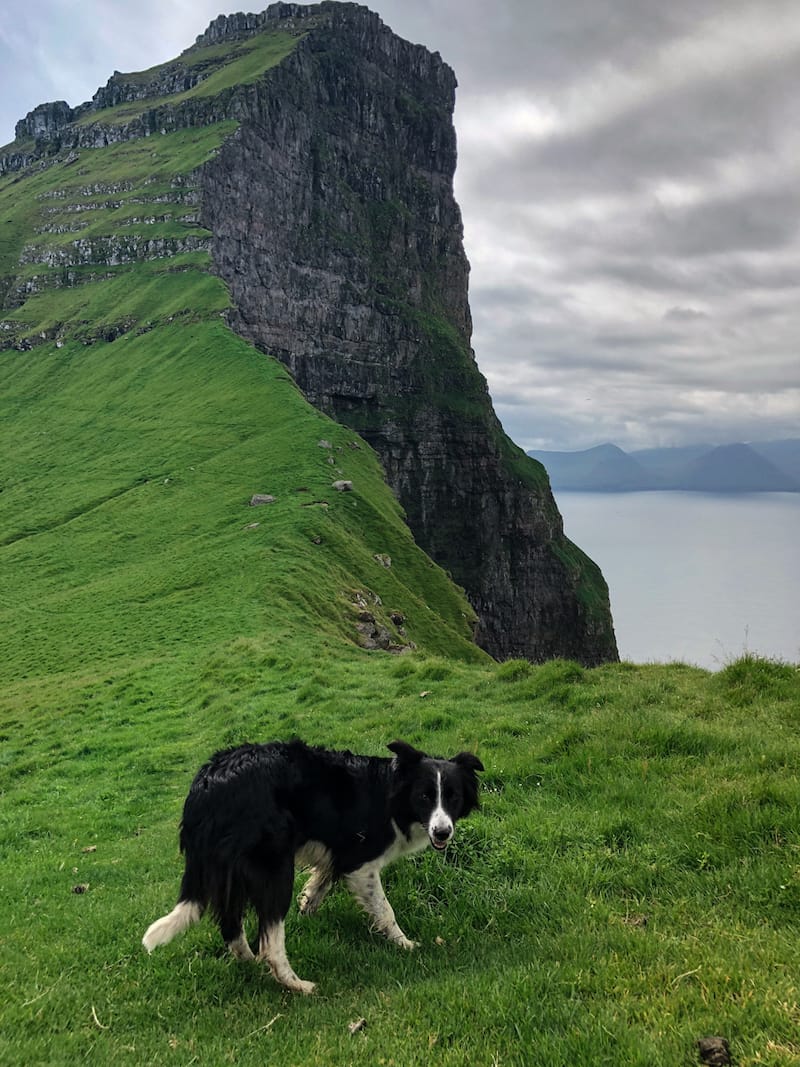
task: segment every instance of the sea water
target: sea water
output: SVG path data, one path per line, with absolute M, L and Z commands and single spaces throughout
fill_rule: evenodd
M 615 630 L 621 658 L 639 663 L 680 661 L 715 670 L 746 652 L 800 664 L 800 493 L 717 494 L 674 492 L 593 493 L 560 491 L 555 497 L 564 520 L 565 534 L 600 565 L 609 587 Z

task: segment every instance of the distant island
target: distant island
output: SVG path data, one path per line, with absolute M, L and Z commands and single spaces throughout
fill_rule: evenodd
M 762 442 L 658 448 L 627 452 L 610 443 L 581 451 L 568 452 L 529 450 L 527 454 L 541 462 L 547 470 L 553 490 L 609 491 L 676 490 L 735 493 L 770 492 L 800 492 L 800 438 Z

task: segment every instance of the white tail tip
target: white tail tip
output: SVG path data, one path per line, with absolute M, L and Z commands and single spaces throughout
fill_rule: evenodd
M 199 904 L 191 901 L 180 901 L 170 913 L 152 923 L 143 936 L 142 943 L 149 954 L 157 947 L 168 943 L 190 926 L 201 918 L 202 910 Z

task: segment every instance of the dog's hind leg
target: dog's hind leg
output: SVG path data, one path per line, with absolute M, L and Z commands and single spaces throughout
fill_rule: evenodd
M 234 957 L 243 961 L 249 961 L 255 958 L 245 935 L 243 920 L 247 899 L 242 873 L 239 869 L 230 868 L 221 872 L 213 887 L 213 905 L 222 937 L 227 947 Z
M 345 879 L 348 887 L 360 904 L 371 918 L 375 929 L 393 942 L 406 949 L 414 949 L 419 943 L 409 940 L 397 923 L 393 909 L 385 895 L 381 881 L 379 867 L 372 865 L 366 865 L 347 875 Z
M 260 894 L 252 898 L 258 915 L 259 923 L 258 958 L 267 962 L 275 979 L 290 990 L 307 994 L 314 993 L 315 985 L 298 977 L 288 960 L 285 947 L 285 929 L 284 922 L 291 900 L 294 877 L 294 865 L 291 859 L 280 861 L 265 871 Z
M 285 941 L 285 922 L 281 919 L 262 928 L 259 938 L 259 951 L 258 958 L 266 961 L 269 965 L 272 973 L 276 980 L 290 990 L 306 994 L 314 993 L 316 987 L 314 983 L 300 979 L 294 971 L 286 956 Z
M 229 951 L 238 959 L 242 961 L 250 961 L 255 959 L 255 955 L 250 946 L 243 927 L 242 926 L 239 936 L 232 940 L 226 942 Z

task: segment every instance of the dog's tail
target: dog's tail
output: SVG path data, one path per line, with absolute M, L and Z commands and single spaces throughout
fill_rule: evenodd
M 200 920 L 203 913 L 203 906 L 196 901 L 186 900 L 181 900 L 170 913 L 152 923 L 143 936 L 142 943 L 149 954 L 154 948 L 168 943 L 194 923 Z

